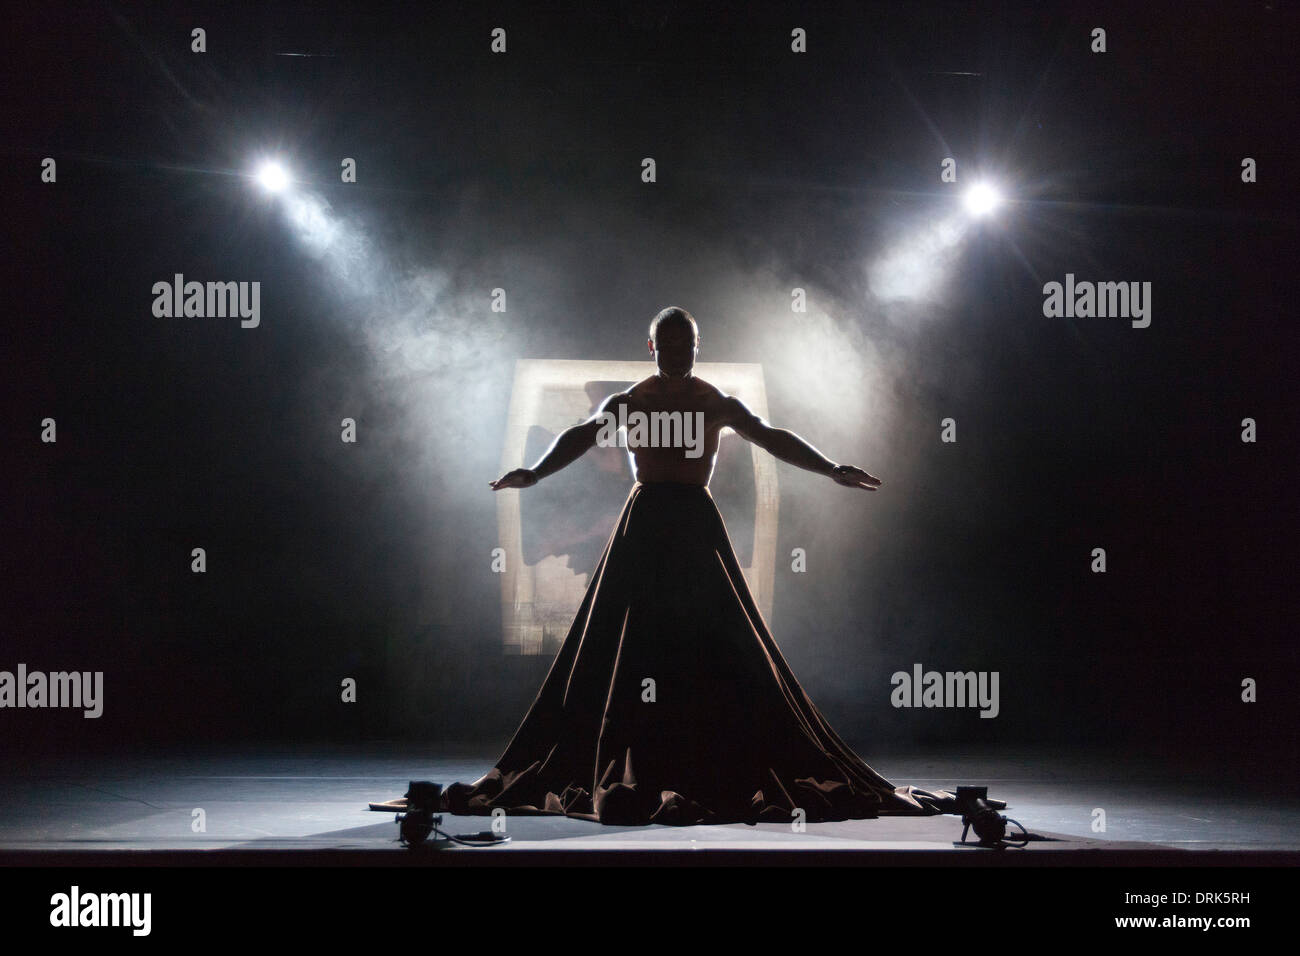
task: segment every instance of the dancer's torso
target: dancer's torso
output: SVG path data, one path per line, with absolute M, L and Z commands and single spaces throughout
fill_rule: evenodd
M 638 383 L 629 390 L 628 414 L 638 410 L 649 416 L 654 412 L 683 412 L 683 421 L 688 413 L 695 423 L 694 413 L 702 412 L 704 426 L 702 436 L 695 438 L 695 448 L 673 447 L 628 447 L 635 479 L 641 483 L 676 482 L 707 486 L 716 461 L 721 430 L 727 424 L 724 420 L 726 395 L 714 386 L 693 376 L 684 386 L 668 387 L 654 375 Z M 688 457 L 687 452 L 694 454 L 696 448 L 702 450 L 698 457 Z

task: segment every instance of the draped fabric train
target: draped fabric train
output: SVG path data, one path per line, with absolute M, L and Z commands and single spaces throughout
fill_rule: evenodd
M 618 825 L 790 822 L 797 807 L 809 822 L 955 812 L 954 794 L 893 785 L 868 766 L 831 728 L 794 677 L 752 598 L 716 503 L 706 487 L 692 484 L 639 482 L 632 487 L 567 636 L 533 704 L 495 767 L 473 784 L 453 783 L 444 792 L 442 810 L 457 814 L 489 814 L 498 806 L 513 814 L 560 814 Z

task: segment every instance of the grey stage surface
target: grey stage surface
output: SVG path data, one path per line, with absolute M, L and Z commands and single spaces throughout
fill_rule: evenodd
M 40 864 L 101 854 L 116 864 L 158 856 L 173 864 L 215 862 L 234 853 L 248 863 L 260 856 L 328 863 L 382 863 L 412 856 L 398 844 L 393 815 L 367 811 L 367 803 L 400 797 L 411 779 L 471 782 L 490 768 L 501 748 L 492 746 L 427 748 L 389 742 L 364 745 L 229 749 L 166 755 L 98 757 L 47 755 L 35 761 L 6 758 L 0 785 L 0 852 L 8 863 Z M 1006 858 L 1049 855 L 1062 865 L 1185 861 L 1194 863 L 1290 862 L 1300 848 L 1300 801 L 1288 794 L 1270 794 L 1219 768 L 1167 770 L 1151 757 L 1026 751 L 1013 754 L 863 756 L 892 782 L 933 789 L 975 783 L 1009 804 L 1004 812 L 1044 839 L 999 855 Z M 616 855 L 676 854 L 765 855 L 819 862 L 901 854 L 989 857 L 990 851 L 956 845 L 962 829 L 957 816 L 897 817 L 815 824 L 798 833 L 785 824 L 672 827 L 611 827 L 575 819 L 516 815 L 506 821 L 511 843 L 481 850 L 440 843 L 435 851 L 505 864 L 505 854 Z M 446 816 L 443 829 L 455 835 L 487 829 L 489 818 Z M 1105 811 L 1105 832 L 1093 832 L 1094 807 Z

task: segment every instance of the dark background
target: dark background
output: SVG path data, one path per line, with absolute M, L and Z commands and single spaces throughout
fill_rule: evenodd
M 773 631 L 810 696 L 863 756 L 917 746 L 1094 746 L 1295 778 L 1296 422 L 1295 5 L 748 4 L 734 8 L 683 3 L 429 6 L 427 13 L 349 3 L 275 7 L 55 5 L 15 16 L 4 63 L 5 282 L 3 668 L 105 670 L 105 713 L 0 711 L 7 752 L 399 738 L 423 745 L 474 738 L 503 745 L 535 693 L 550 660 L 502 657 L 494 492 L 515 358 L 645 360 L 646 323 L 665 305 L 683 305 L 701 321 L 700 361 L 762 363 L 772 422 L 885 479 L 879 493 L 854 492 L 783 463 Z M 1017 202 L 963 240 L 931 293 L 902 303 L 877 296 L 869 267 L 913 232 L 955 210 L 959 187 L 939 183 L 939 162 L 998 173 Z M 927 669 L 999 671 L 1002 714 L 891 708 L 889 675 L 920 661 Z M 151 285 L 179 271 L 189 279 L 261 281 L 261 321 L 153 318 Z M 255 157 L 276 154 L 330 208 L 349 238 L 315 255 L 247 175 Z M 1045 319 L 1042 284 L 1076 278 L 1153 283 L 1151 327 L 1116 318 Z M 565 514 L 603 541 L 627 490 L 619 481 L 590 501 L 571 494 L 564 471 L 524 494 L 537 514 Z M 717 494 L 733 532 L 753 505 Z M 359 680 L 359 703 L 339 704 L 339 681 Z M 337 182 L 342 157 L 357 159 L 359 183 Z M 492 27 L 508 29 L 508 54 L 488 52 Z M 808 29 L 808 54 L 789 52 L 791 27 Z M 1109 53 L 1088 52 L 1092 27 L 1107 29 Z M 341 418 L 359 421 L 359 443 L 339 442 Z M 1239 702 L 1242 678 L 1259 680 L 1259 703 Z M 40 183 L 42 157 L 58 159 L 58 184 Z M 792 287 L 808 290 L 809 313 L 789 312 Z M 207 574 L 189 572 L 193 546 L 208 549 Z M 958 443 L 939 442 L 939 420 L 957 419 Z M 641 157 L 657 158 L 658 183 L 640 182 Z M 808 550 L 808 574 L 788 570 L 793 547 Z M 1089 572 L 1091 548 L 1107 549 L 1107 574 Z M 207 54 L 189 52 L 192 27 L 207 29 Z M 44 417 L 58 420 L 58 444 L 39 442 Z M 1259 183 L 1239 181 L 1244 156 L 1258 161 Z M 1258 421 L 1258 443 L 1240 442 L 1242 418 Z M 508 290 L 508 313 L 489 310 L 494 287 Z

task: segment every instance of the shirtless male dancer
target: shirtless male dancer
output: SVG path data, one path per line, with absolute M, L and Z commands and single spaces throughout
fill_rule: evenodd
M 591 418 L 562 432 L 533 467 L 515 469 L 489 484 L 495 490 L 529 487 L 578 459 L 594 446 L 607 416 L 624 403 L 628 413 L 680 412 L 691 415 L 702 411 L 704 418 L 703 454 L 693 458 L 685 455 L 680 448 L 646 445 L 631 448 L 635 479 L 641 483 L 674 482 L 707 486 L 715 465 L 721 430 L 726 426 L 783 461 L 826 476 L 847 487 L 874 491 L 882 482 L 856 466 L 835 464 L 792 431 L 771 426 L 739 400 L 692 374 L 700 339 L 696 320 L 684 309 L 669 307 L 660 312 L 652 322 L 647 347 L 656 360 L 657 372 L 623 392 L 610 395 Z

